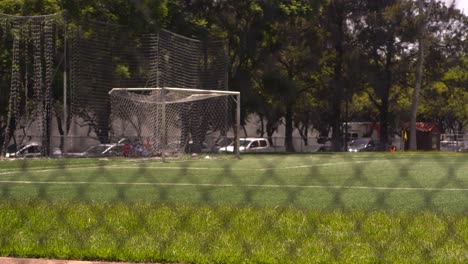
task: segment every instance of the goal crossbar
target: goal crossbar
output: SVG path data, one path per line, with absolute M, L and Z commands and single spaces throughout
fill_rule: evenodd
M 240 92 L 236 91 L 215 90 L 207 90 L 199 89 L 185 88 L 165 87 L 159 87 L 151 88 L 145 87 L 147 88 L 114 88 L 108 93 L 111 94 L 117 91 L 152 91 L 159 90 L 178 91 L 182 91 L 200 93 L 213 93 L 225 95 L 240 95 Z

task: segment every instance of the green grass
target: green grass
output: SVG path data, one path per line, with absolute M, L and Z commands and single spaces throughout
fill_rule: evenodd
M 152 160 L 101 159 L 69 159 L 14 161 L 0 161 L 0 256 L 10 256 L 143 262 L 236 263 L 373 263 L 377 262 L 404 263 L 466 263 L 468 259 L 468 155 L 452 153 L 400 153 L 352 154 L 343 153 L 316 155 L 244 155 L 240 161 L 227 156 L 201 157 L 195 160 L 183 160 L 164 163 Z

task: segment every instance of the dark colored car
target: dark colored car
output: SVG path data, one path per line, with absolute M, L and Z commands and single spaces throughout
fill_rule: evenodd
M 356 139 L 350 142 L 348 146 L 348 152 L 353 152 L 372 151 L 376 147 L 376 143 L 370 138 L 358 138 L 360 139 Z
M 348 146 L 348 151 L 350 152 L 381 151 L 395 151 L 397 147 L 391 145 L 378 142 L 375 142 L 373 139 L 369 138 L 358 138 L 360 139 L 353 140 Z
M 333 150 L 332 146 L 324 145 L 325 146 L 320 146 L 317 151 L 318 152 L 332 152 Z

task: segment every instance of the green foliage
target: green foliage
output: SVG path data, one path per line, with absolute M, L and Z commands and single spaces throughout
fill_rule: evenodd
M 468 67 L 468 56 L 464 58 L 463 57 L 460 65 L 457 65 L 447 70 L 447 71 L 442 78 L 442 81 L 447 82 L 455 82 L 460 84 L 468 82 L 468 73 L 466 68 Z
M 120 78 L 125 79 L 129 79 L 131 76 L 131 74 L 128 66 L 126 65 L 121 64 L 117 64 L 115 69 L 114 71 L 115 75 L 119 77 Z
M 440 77 L 424 90 L 420 114 L 428 119 L 437 120 L 444 125 L 442 128 L 456 130 L 458 125 L 458 130 L 468 127 L 468 108 L 465 100 L 468 98 L 468 88 L 467 90 L 468 76 L 467 72 L 468 66 L 466 56 L 455 60 L 457 63 L 450 62 L 454 65 L 448 69 L 440 68 L 437 69 L 437 73 Z
M 229 57 L 229 89 L 240 91 L 242 95 L 242 117 L 245 121 L 251 113 L 258 113 L 266 123 L 268 134 L 272 134 L 282 119 L 287 119 L 297 127 L 315 128 L 325 132 L 335 121 L 336 111 L 343 116 L 345 99 L 349 102 L 349 121 L 372 121 L 379 119 L 395 129 L 402 123 L 408 121 L 409 101 L 414 84 L 415 49 L 418 33 L 418 26 L 423 20 L 417 16 L 417 7 L 414 1 L 406 0 L 378 1 L 369 0 L 357 1 L 325 0 L 320 1 L 292 0 L 185 1 L 181 0 L 77 0 L 2 0 L 0 4 L 0 13 L 19 15 L 40 15 L 66 12 L 70 28 L 77 29 L 81 22 L 88 19 L 120 24 L 137 33 L 152 32 L 160 28 L 165 28 L 189 37 L 225 39 Z M 467 16 L 456 10 L 452 10 L 435 0 L 425 0 L 427 30 L 425 36 L 426 62 L 423 79 L 422 96 L 418 120 L 436 122 L 442 125 L 442 129 L 462 129 L 467 127 L 466 97 L 467 69 L 466 42 L 468 29 Z M 0 41 L 0 117 L 5 115 L 11 69 L 11 57 L 8 39 L 3 37 L 7 42 Z M 119 63 L 115 69 L 116 76 L 125 79 L 130 77 L 129 68 Z M 61 101 L 61 81 L 55 81 L 54 86 L 55 101 Z M 92 37 L 92 29 L 82 35 Z M 61 79 L 61 71 L 57 71 L 57 80 Z
M 146 0 L 138 1 L 116 0 L 87 0 L 83 1 L 65 0 L 63 6 L 69 13 L 69 15 L 73 21 L 79 21 L 83 19 L 92 19 L 106 22 L 110 22 L 128 26 L 128 27 L 137 32 L 143 32 L 154 31 L 155 29 L 163 27 L 166 22 L 168 14 L 167 0 Z
M 24 15 L 29 16 L 36 15 L 53 14 L 61 12 L 60 3 L 62 1 L 54 0 L 45 0 L 41 1 L 33 0 L 4 0 L 0 2 L 0 13 L 15 15 Z

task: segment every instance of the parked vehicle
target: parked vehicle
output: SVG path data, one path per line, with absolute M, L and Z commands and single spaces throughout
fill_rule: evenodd
M 360 138 L 350 142 L 348 146 L 348 152 L 354 152 L 375 151 L 392 151 L 390 152 L 396 151 L 396 147 L 391 145 L 382 143 L 380 142 L 376 142 L 371 138 Z
M 19 150 L 11 152 L 6 153 L 6 158 L 28 158 L 41 157 L 42 155 L 42 145 L 36 142 L 32 142 L 27 144 L 20 147 Z M 62 156 L 62 153 L 60 149 L 56 147 L 52 149 L 51 157 L 58 157 Z
M 270 144 L 266 138 L 244 138 L 240 139 L 240 144 L 239 151 L 242 152 L 266 152 L 271 149 L 270 148 Z M 219 151 L 221 153 L 233 153 L 235 148 L 234 143 L 236 142 L 234 142 L 225 147 L 220 148 Z
M 324 146 L 320 146 L 317 150 L 317 152 L 333 152 L 333 150 L 332 146 L 328 145 L 322 145 Z
M 205 153 L 211 153 L 212 151 L 210 147 L 204 142 L 198 145 L 193 143 L 193 142 L 191 139 L 185 148 L 185 152 L 188 153 L 198 153 L 196 152 Z
M 451 141 L 445 140 L 440 142 L 440 150 L 443 151 L 457 151 L 464 146 L 463 141 Z
M 463 145 L 465 144 L 461 145 L 457 151 L 460 152 L 468 152 L 468 146 L 466 147 Z
M 348 152 L 359 152 L 364 151 L 367 149 L 371 148 L 376 145 L 375 144 L 374 141 L 370 138 L 358 138 L 360 139 L 356 139 L 350 142 L 348 146 Z
M 100 157 L 123 156 L 124 145 L 122 144 L 118 144 L 114 143 L 112 144 L 101 144 L 93 146 L 87 149 L 86 151 L 77 153 L 69 153 L 68 152 L 67 157 Z

